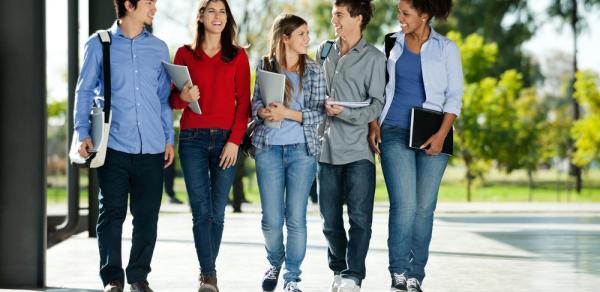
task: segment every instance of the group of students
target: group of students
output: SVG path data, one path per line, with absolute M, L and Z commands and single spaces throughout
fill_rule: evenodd
M 298 292 L 302 263 L 305 256 L 307 239 L 306 218 L 308 197 L 315 175 L 320 180 L 319 202 L 324 234 L 328 243 L 328 263 L 334 277 L 329 291 L 342 292 L 358 291 L 366 274 L 365 263 L 370 241 L 375 185 L 374 153 L 379 154 L 390 200 L 388 249 L 392 291 L 420 291 L 429 251 L 437 195 L 448 157 L 440 154 L 443 142 L 460 110 L 463 80 L 459 50 L 453 42 L 435 32 L 430 25 L 432 18 L 447 19 L 452 1 L 399 0 L 397 11 L 401 30 L 386 36 L 393 43 L 386 55 L 365 40 L 363 32 L 373 15 L 372 0 L 333 0 L 331 21 L 337 39 L 320 44 L 315 61 L 308 57 L 309 31 L 307 21 L 293 14 L 281 14 L 275 19 L 271 30 L 269 50 L 258 62 L 257 69 L 277 72 L 286 75 L 284 101 L 266 104 L 266 98 L 256 85 L 251 100 L 249 63 L 245 50 L 236 43 L 236 24 L 227 0 L 200 0 L 194 39 L 177 50 L 173 63 L 189 67 L 192 82 L 179 91 L 172 85 L 161 63 L 170 59 L 166 44 L 147 31 L 156 12 L 156 0 L 113 0 L 118 18 L 109 30 L 112 38 L 111 53 L 112 121 L 105 164 L 98 169 L 100 212 L 97 227 L 100 256 L 100 275 L 106 291 L 123 291 L 126 273 L 132 291 L 151 291 L 147 278 L 156 239 L 158 214 L 161 201 L 162 169 L 172 163 L 174 155 L 173 109 L 183 111 L 180 122 L 179 154 L 192 213 L 194 242 L 200 267 L 199 292 L 218 291 L 216 262 L 222 238 L 227 197 L 235 176 L 235 168 L 249 118 L 257 123 L 252 139 L 262 211 L 261 223 L 269 265 L 262 282 L 262 291 L 274 291 L 283 266 L 283 290 Z M 92 145 L 89 135 L 88 115 L 96 96 L 103 96 L 102 47 L 94 34 L 87 42 L 76 94 L 75 127 L 83 143 L 79 153 L 86 157 Z M 418 151 L 407 146 L 410 111 L 413 107 L 423 107 L 444 112 L 442 127 Z M 121 234 L 129 199 L 133 220 L 132 247 L 126 272 L 121 265 Z M 349 108 L 328 103 L 332 101 L 368 101 L 370 105 L 359 108 Z M 199 101 L 202 114 L 195 113 L 186 106 L 193 101 Z M 343 217 L 343 205 L 347 207 L 350 228 L 346 233 Z M 281 122 L 281 128 L 268 128 L 264 122 Z M 284 224 L 288 234 L 284 241 Z

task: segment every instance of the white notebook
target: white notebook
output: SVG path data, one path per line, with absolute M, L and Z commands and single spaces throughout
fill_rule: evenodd
M 175 85 L 179 91 L 182 91 L 184 84 L 189 81 L 191 85 L 192 83 L 191 78 L 187 66 L 179 65 L 168 63 L 163 61 L 163 64 L 168 74 Z M 197 101 L 191 102 L 188 106 L 193 112 L 199 114 L 203 114 Z
M 286 78 L 284 74 L 275 73 L 259 69 L 257 72 L 257 76 L 261 95 L 266 106 L 274 102 L 278 102 L 283 103 L 285 90 L 285 82 Z M 272 128 L 281 128 L 281 122 L 272 122 L 264 121 L 265 125 Z

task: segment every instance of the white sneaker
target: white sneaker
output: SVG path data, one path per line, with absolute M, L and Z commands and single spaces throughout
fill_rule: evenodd
M 360 286 L 358 286 L 354 280 L 345 278 L 342 278 L 342 282 L 338 289 L 338 292 L 360 292 Z
M 332 292 L 338 292 L 339 286 L 341 285 L 342 279 L 341 275 L 334 275 L 333 281 L 331 287 L 329 291 Z
M 284 288 L 284 292 L 302 292 L 299 288 L 297 282 L 290 282 L 286 284 Z

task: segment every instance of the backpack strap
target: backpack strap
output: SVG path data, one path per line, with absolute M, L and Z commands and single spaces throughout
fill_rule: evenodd
M 111 107 L 111 79 L 110 56 L 110 46 L 112 41 L 110 33 L 106 30 L 99 30 L 98 33 L 98 37 L 102 45 L 103 55 L 103 69 L 104 91 L 104 108 L 103 108 L 105 123 L 109 122 Z
M 385 52 L 386 58 L 389 58 L 390 53 L 395 44 L 396 40 L 396 38 L 392 36 L 396 33 L 390 33 L 385 36 L 384 41 Z
M 391 51 L 394 46 L 397 38 L 392 36 L 396 33 L 388 33 L 390 34 L 385 35 L 384 42 L 384 48 L 385 52 L 386 60 L 388 59 Z M 387 71 L 387 64 L 386 67 L 386 84 L 388 83 L 389 79 L 389 74 Z
M 322 49 L 320 53 L 320 58 L 321 62 L 325 61 L 327 58 L 329 54 L 334 43 L 334 41 L 328 40 L 324 43 L 324 44 Z

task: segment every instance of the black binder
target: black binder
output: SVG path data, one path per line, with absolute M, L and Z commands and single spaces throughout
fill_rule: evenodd
M 410 133 L 409 140 L 409 147 L 417 149 L 422 145 L 434 134 L 439 130 L 442 124 L 444 113 L 428 109 L 417 107 L 413 107 L 411 111 Z M 452 155 L 453 149 L 453 129 L 450 129 L 444 141 L 441 154 Z

